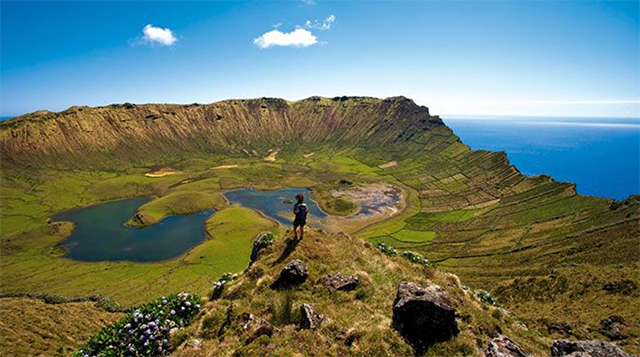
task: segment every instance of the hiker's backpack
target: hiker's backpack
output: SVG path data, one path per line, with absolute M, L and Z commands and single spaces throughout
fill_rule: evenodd
M 308 207 L 303 203 L 299 204 L 298 203 L 296 210 L 296 218 L 302 219 L 306 219 L 308 211 Z

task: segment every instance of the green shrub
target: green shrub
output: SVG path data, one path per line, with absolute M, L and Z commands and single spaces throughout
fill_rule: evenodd
M 272 233 L 268 232 L 264 232 L 266 233 L 261 233 L 256 239 L 254 242 L 254 246 L 259 249 L 262 249 L 267 247 L 271 245 L 275 242 L 275 237 Z
M 170 349 L 169 340 L 171 329 L 183 327 L 189 325 L 193 317 L 199 312 L 201 300 L 198 296 L 187 293 L 181 293 L 161 298 L 141 306 L 122 319 L 106 327 L 87 341 L 85 345 L 74 354 L 75 357 L 90 356 L 156 356 L 165 354 Z
M 377 248 L 384 253 L 389 256 L 395 256 L 397 255 L 397 251 L 391 246 L 387 245 L 384 243 L 378 243 Z
M 491 295 L 492 294 L 484 290 L 477 290 L 476 292 L 476 296 L 482 301 L 489 304 L 494 306 L 498 306 L 498 302 L 496 298 Z
M 213 289 L 211 295 L 211 300 L 219 298 L 223 291 L 228 281 L 229 282 L 234 280 L 237 278 L 237 274 L 228 272 L 224 274 L 213 284 Z

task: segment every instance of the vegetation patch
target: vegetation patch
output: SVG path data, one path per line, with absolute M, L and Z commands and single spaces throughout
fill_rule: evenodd
M 86 344 L 75 353 L 73 357 L 96 356 L 154 356 L 163 355 L 170 351 L 170 331 L 175 328 L 179 329 L 189 325 L 194 316 L 201 310 L 201 300 L 198 296 L 187 293 L 180 293 L 175 295 L 170 295 L 145 304 L 115 323 L 107 327 L 89 339 Z
M 397 252 L 395 248 L 384 243 L 378 243 L 377 247 L 378 247 L 379 250 L 388 256 L 392 257 L 397 255 Z
M 411 262 L 415 264 L 418 264 L 426 266 L 435 266 L 430 262 L 419 254 L 412 251 L 404 251 L 402 254 L 403 257 Z
M 413 243 L 424 243 L 432 241 L 435 237 L 436 233 L 432 231 L 418 231 L 412 230 L 404 229 L 392 234 L 390 236 L 399 241 Z
M 211 299 L 214 300 L 218 298 L 222 293 L 227 283 L 232 281 L 236 279 L 238 275 L 234 273 L 229 272 L 224 274 L 213 284 L 213 288 L 211 294 Z
M 226 205 L 226 201 L 222 195 L 218 193 L 209 193 L 193 191 L 179 191 L 153 200 L 139 207 L 138 212 L 134 217 L 127 221 L 127 225 L 134 226 L 142 226 L 155 224 L 165 217 L 175 215 L 182 215 L 200 212 L 209 209 L 221 209 Z
M 49 295 L 49 300 L 27 297 L 0 297 L 0 356 L 32 356 L 41 355 L 46 352 L 46 356 L 68 356 L 78 349 L 84 341 L 104 327 L 123 317 L 125 314 L 108 312 L 92 301 L 85 301 L 63 302 L 63 298 L 54 298 Z M 55 299 L 55 303 L 47 302 Z
M 338 182 L 321 184 L 314 187 L 311 193 L 312 198 L 317 202 L 322 210 L 330 215 L 339 216 L 347 216 L 352 215 L 358 212 L 359 206 L 344 197 L 337 197 L 332 194 L 334 190 L 351 186 L 353 181 L 343 179 Z

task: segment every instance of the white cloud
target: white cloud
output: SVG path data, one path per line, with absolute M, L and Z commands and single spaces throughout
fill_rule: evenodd
M 261 48 L 268 48 L 274 46 L 283 46 L 306 47 L 313 45 L 317 43 L 317 37 L 309 31 L 302 28 L 298 28 L 293 31 L 288 33 L 277 30 L 273 30 L 265 33 L 261 36 L 253 40 L 254 44 Z
M 306 27 L 309 28 L 323 30 L 329 30 L 336 19 L 335 15 L 330 15 L 322 22 L 317 21 L 319 20 L 310 21 L 312 20 L 307 20 L 305 24 Z
M 304 4 L 309 5 L 314 5 L 316 4 L 315 0 L 301 0 Z
M 151 24 L 147 24 L 142 30 L 143 34 L 142 41 L 147 44 L 165 46 L 170 46 L 174 45 L 177 41 L 175 34 L 168 28 L 155 27 Z

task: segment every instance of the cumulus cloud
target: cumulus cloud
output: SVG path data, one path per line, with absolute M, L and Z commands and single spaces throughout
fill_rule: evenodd
M 329 15 L 325 20 L 321 22 L 317 20 L 307 20 L 304 26 L 296 26 L 296 29 L 290 32 L 283 32 L 277 29 L 281 26 L 281 23 L 274 25 L 275 30 L 270 31 L 253 40 L 254 44 L 261 48 L 268 48 L 274 46 L 282 46 L 307 47 L 318 43 L 323 44 L 327 43 L 319 40 L 312 32 L 306 29 L 321 30 L 329 30 L 337 18 L 333 15 Z
M 173 32 L 168 28 L 155 27 L 151 24 L 147 24 L 142 30 L 143 34 L 142 38 L 142 42 L 146 44 L 154 45 L 167 46 L 172 46 L 177 42 L 177 38 Z
M 253 40 L 254 44 L 263 49 L 275 46 L 307 47 L 315 44 L 318 42 L 317 37 L 307 30 L 302 28 L 297 28 L 293 31 L 288 33 L 277 30 L 273 30 L 265 33 L 261 36 Z
M 308 28 L 322 30 L 329 30 L 336 19 L 335 15 L 329 15 L 325 20 L 321 22 L 317 20 L 312 21 L 308 19 L 304 25 Z

